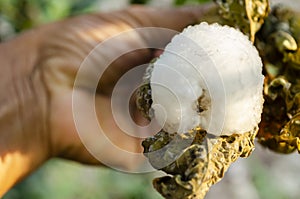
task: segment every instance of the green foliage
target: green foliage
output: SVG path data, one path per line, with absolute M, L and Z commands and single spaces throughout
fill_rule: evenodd
M 162 198 L 156 193 L 152 187 L 151 183 L 153 176 L 149 174 L 127 174 L 108 169 L 96 167 L 85 167 L 75 163 L 58 160 L 52 160 L 45 165 L 31 176 L 23 182 L 17 185 L 4 196 L 3 199 L 72 199 L 76 198 L 85 199 L 141 199 L 139 198 L 148 199 L 158 199 Z
M 42 23 L 45 23 L 63 18 L 72 15 L 82 13 L 93 10 L 93 6 L 99 0 L 84 0 L 86 1 L 78 0 L 50 0 L 52 1 L 46 0 L 0 0 L 0 15 L 4 16 L 13 26 L 17 32 L 27 29 Z

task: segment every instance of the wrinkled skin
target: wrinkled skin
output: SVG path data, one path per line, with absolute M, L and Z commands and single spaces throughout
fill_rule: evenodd
M 123 31 L 137 27 L 156 26 L 168 28 L 179 31 L 188 25 L 198 22 L 205 12 L 206 7 L 185 8 L 164 10 L 141 7 L 136 7 L 116 12 L 81 16 L 36 28 L 0 45 L 1 80 L 0 113 L 0 196 L 4 194 L 11 186 L 35 170 L 51 157 L 61 157 L 89 164 L 101 164 L 84 147 L 77 134 L 72 114 L 72 91 L 77 92 L 83 104 L 94 95 L 89 92 L 89 80 L 93 78 L 93 71 L 88 71 L 86 79 L 78 87 L 73 88 L 75 76 L 81 62 L 95 46 L 106 39 Z M 122 133 L 113 120 L 110 108 L 110 95 L 114 84 L 121 75 L 134 66 L 147 62 L 153 58 L 153 50 L 143 49 L 123 55 L 113 62 L 100 81 L 96 96 L 96 110 L 100 124 L 106 131 L 109 138 L 114 144 L 125 150 L 133 152 L 141 152 L 141 140 Z M 162 47 L 169 42 L 172 35 L 165 36 L 157 35 L 153 33 L 153 35 L 139 35 L 119 42 L 97 52 L 99 56 L 90 62 L 93 67 L 103 67 L 106 58 L 117 55 L 132 46 L 139 47 L 145 42 L 158 42 Z M 105 158 L 110 164 L 125 168 L 130 168 L 136 166 L 139 160 L 119 156 L 110 151 L 105 142 L 100 141 L 94 150 L 99 151 L 105 151 Z M 89 128 L 89 121 L 85 116 L 85 110 L 80 113 L 86 121 L 87 132 L 96 130 Z M 143 120 L 141 116 L 134 114 L 137 122 Z

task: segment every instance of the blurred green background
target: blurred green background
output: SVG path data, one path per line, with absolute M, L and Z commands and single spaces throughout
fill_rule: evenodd
M 162 199 L 152 187 L 151 182 L 155 174 L 127 174 L 105 168 L 83 166 L 77 163 L 57 159 L 53 159 L 43 166 L 36 172 L 24 181 L 17 185 L 2 198 L 5 199 Z M 271 199 L 300 199 L 300 160 L 298 154 L 286 155 L 280 155 L 267 151 L 259 146 L 251 157 L 245 160 L 241 159 L 230 168 L 223 180 L 212 188 L 206 199 Z M 13 37 L 22 31 L 41 24 L 46 23 L 82 13 L 116 9 L 127 6 L 134 3 L 145 4 L 152 6 L 169 6 L 210 1 L 208 0 L 95 0 L 0 0 L 0 42 Z M 289 0 L 290 3 L 294 1 L 299 0 Z
M 3 199 L 137 199 L 141 198 L 146 199 L 157 199 L 161 197 L 152 189 L 151 183 L 153 176 L 152 174 L 127 174 L 111 170 L 107 168 L 91 167 L 83 166 L 76 163 L 56 159 L 50 161 L 35 173 L 23 182 L 14 187 L 11 191 L 4 196 Z

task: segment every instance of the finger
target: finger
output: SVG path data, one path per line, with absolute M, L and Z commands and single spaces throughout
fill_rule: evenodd
M 54 147 L 57 151 L 55 155 L 61 157 L 89 164 L 102 164 L 112 168 L 129 171 L 135 169 L 143 162 L 145 158 L 142 153 L 141 140 L 140 138 L 127 134 L 120 129 L 113 117 L 113 114 L 111 110 L 111 102 L 109 98 L 104 96 L 96 96 L 94 105 L 93 95 L 81 90 L 75 90 L 72 98 L 72 94 L 65 94 L 64 101 L 66 103 L 57 103 L 55 110 L 62 110 L 59 114 L 65 116 L 63 117 L 53 118 L 57 120 L 53 130 L 56 132 L 54 140 Z M 74 102 L 73 109 L 71 103 L 72 99 Z
M 146 27 L 159 27 L 179 31 L 183 30 L 186 26 L 194 24 L 199 23 L 206 14 L 215 6 L 212 4 L 205 4 L 200 6 L 187 6 L 183 7 L 159 9 L 155 8 L 138 6 L 132 7 L 129 9 L 114 13 L 113 12 L 114 16 L 120 20 L 122 20 L 128 24 L 133 28 Z M 154 31 L 147 34 L 143 34 L 141 35 L 147 43 L 151 42 L 152 43 L 154 42 L 163 47 L 168 43 L 173 35 L 162 35 Z
M 160 10 L 152 8 L 140 7 L 134 7 L 130 9 L 112 13 L 114 19 L 116 24 L 121 23 L 126 23 L 130 29 L 139 28 L 134 31 L 130 31 L 122 34 L 131 39 L 118 39 L 115 37 L 109 46 L 113 46 L 108 54 L 107 48 L 100 48 L 98 54 L 106 54 L 106 57 L 111 58 L 115 58 L 112 63 L 109 63 L 109 66 L 105 68 L 97 90 L 107 94 L 111 92 L 116 82 L 125 72 L 134 67 L 149 62 L 154 56 L 156 52 L 151 49 L 162 49 L 170 41 L 172 37 L 188 25 L 199 22 L 201 18 L 211 7 L 211 5 L 207 6 L 191 7 L 186 7 L 174 9 L 175 8 L 170 9 Z M 102 66 L 107 66 L 108 64 L 104 62 Z
M 153 56 L 151 49 L 147 48 L 153 46 L 160 48 L 164 47 L 176 33 L 188 25 L 198 22 L 209 10 L 211 6 L 203 6 L 179 8 L 161 9 L 140 6 L 118 11 L 108 13 L 94 14 L 77 17 L 43 27 L 39 32 L 45 35 L 40 45 L 44 47 L 40 53 L 46 67 L 54 77 L 53 79 L 65 82 L 71 85 L 74 79 L 77 71 L 83 61 L 97 45 L 101 44 L 101 48 L 97 48 L 88 62 L 89 67 L 84 78 L 80 81 L 80 86 L 90 88 L 91 79 L 98 80 L 99 74 L 106 70 L 101 80 L 102 86 L 101 91 L 105 93 L 110 93 L 113 83 L 123 74 L 131 68 L 137 65 L 148 62 Z M 175 31 L 166 31 L 162 34 L 163 31 L 129 31 L 140 27 L 160 27 L 169 29 Z M 61 71 L 65 71 L 66 77 L 62 77 Z M 111 38 L 115 38 L 108 43 L 104 43 Z M 122 37 L 119 33 L 128 32 Z

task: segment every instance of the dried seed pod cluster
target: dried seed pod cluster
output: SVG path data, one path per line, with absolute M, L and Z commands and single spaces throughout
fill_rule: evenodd
M 199 128 L 195 128 L 189 132 L 182 134 L 172 134 L 162 131 L 153 137 L 146 139 L 143 143 L 145 154 L 153 166 L 169 174 L 170 175 L 154 179 L 153 183 L 155 188 L 167 199 L 203 199 L 211 186 L 221 180 L 232 162 L 236 161 L 240 157 L 248 157 L 254 149 L 254 141 L 257 129 L 244 134 L 234 134 L 230 136 L 219 136 L 207 135 L 206 131 L 202 130 Z M 176 159 L 170 164 L 165 164 L 170 162 L 173 159 L 175 155 Z M 161 168 L 162 165 L 168 165 Z
M 264 96 L 265 100 L 261 123 L 258 135 L 258 142 L 276 152 L 288 154 L 297 150 L 300 154 L 300 83 L 299 79 L 300 63 L 300 50 L 299 46 L 300 38 L 300 14 L 290 9 L 283 6 L 275 6 L 259 32 L 257 34 L 256 45 L 259 50 L 264 63 L 266 78 L 264 92 Z
M 246 157 L 252 152 L 262 110 L 263 100 L 262 92 L 263 86 L 262 64 L 257 51 L 248 38 L 236 29 L 216 24 L 201 23 L 195 26 L 190 26 L 181 33 L 173 38 L 172 42 L 167 46 L 163 54 L 151 64 L 145 75 L 144 82 L 139 91 L 137 101 L 139 109 L 150 119 L 156 119 L 163 129 L 156 135 L 146 139 L 143 143 L 145 154 L 154 168 L 164 171 L 171 175 L 154 180 L 154 187 L 166 198 L 179 198 L 184 199 L 203 198 L 211 185 L 219 181 L 232 162 L 239 157 Z
M 239 0 L 221 1 L 215 0 L 219 6 L 219 12 L 228 25 L 236 27 L 249 36 L 256 46 L 263 61 L 265 78 L 264 93 L 265 102 L 258 134 L 257 123 L 246 131 L 242 130 L 222 131 L 220 137 L 205 125 L 207 120 L 203 119 L 198 120 L 192 119 L 188 122 L 182 122 L 189 125 L 187 129 L 169 123 L 168 119 L 162 124 L 163 130 L 153 137 L 146 139 L 143 143 L 145 154 L 155 168 L 165 171 L 170 175 L 154 180 L 154 187 L 166 198 L 203 198 L 211 185 L 219 181 L 232 162 L 239 157 L 246 157 L 253 151 L 255 135 L 260 143 L 274 151 L 282 153 L 291 153 L 297 150 L 300 154 L 300 83 L 299 79 L 300 59 L 299 43 L 300 39 L 300 14 L 282 6 L 275 6 L 269 15 L 269 0 Z M 217 103 L 211 100 L 212 93 L 202 84 L 198 84 L 192 81 L 188 86 L 200 85 L 202 92 L 195 92 L 191 94 L 187 90 L 183 90 L 183 95 L 176 95 L 180 98 L 186 96 L 193 100 L 188 109 L 197 112 L 199 116 L 209 115 L 213 121 L 221 122 L 211 111 L 211 104 Z M 207 50 L 207 55 L 213 56 L 215 52 L 203 44 L 211 43 L 212 48 L 224 51 L 217 44 L 224 45 L 223 38 L 212 43 L 213 39 L 200 35 L 202 40 L 199 44 L 202 48 Z M 151 106 L 158 101 L 153 100 L 151 78 L 148 73 L 147 89 L 149 95 L 143 95 L 151 99 L 151 105 L 145 106 L 142 110 L 146 109 L 152 113 L 151 118 L 155 118 L 155 114 L 162 114 Z M 161 64 L 168 63 L 171 67 L 183 64 L 172 56 L 173 62 L 165 62 L 165 58 L 157 62 Z M 246 70 L 235 73 L 231 70 L 227 70 L 233 77 L 241 74 L 246 74 L 253 78 Z M 247 93 L 249 84 L 241 84 L 233 78 L 231 82 L 240 85 L 247 85 L 240 89 Z M 194 53 L 181 53 L 172 48 L 167 49 L 172 53 L 176 53 L 183 57 Z M 245 118 L 243 114 L 234 116 L 227 114 L 231 118 L 238 123 L 243 124 L 237 117 Z M 181 122 L 181 119 L 173 108 L 172 117 Z M 168 97 L 161 100 L 174 108 Z M 180 113 L 187 119 L 190 113 L 184 110 Z M 175 45 L 173 40 L 173 47 L 185 48 L 189 45 Z M 237 57 L 229 55 L 235 51 L 228 50 L 228 57 L 234 57 L 239 64 Z M 215 76 L 219 75 L 223 78 L 221 70 L 217 69 Z M 248 109 L 260 114 L 261 106 L 257 109 Z M 158 68 L 156 62 L 151 66 L 154 71 Z M 186 79 L 191 80 L 194 76 L 190 72 Z M 237 106 L 241 107 L 249 104 L 244 101 Z M 230 108 L 237 113 L 244 113 L 242 109 L 238 110 Z M 261 96 L 256 99 L 256 102 L 262 103 Z M 221 57 L 225 64 L 228 58 Z M 179 133 L 174 133 L 174 128 L 179 129 Z M 212 56 L 215 64 L 218 59 Z M 222 104 L 222 100 L 218 99 L 219 104 Z M 172 83 L 176 85 L 177 78 Z M 229 92 L 233 97 L 235 92 Z M 224 122 L 224 128 L 229 123 Z M 191 113 L 190 118 L 196 116 Z M 167 108 L 167 113 L 172 114 Z M 212 32 L 206 32 L 208 36 Z M 142 102 L 146 102 L 142 96 Z M 158 119 L 164 119 L 161 115 Z M 222 19 L 217 20 L 223 23 Z M 204 51 L 199 50 L 198 54 Z M 167 52 L 165 57 L 169 57 Z M 236 45 L 231 47 L 234 49 Z M 202 59 L 199 63 L 203 63 Z
M 219 12 L 226 21 L 232 26 L 238 28 L 246 34 L 250 36 L 251 41 L 254 42 L 256 32 L 260 29 L 262 25 L 270 10 L 269 1 L 267 0 L 233 0 L 229 1 L 219 0 L 214 0 L 219 6 Z

